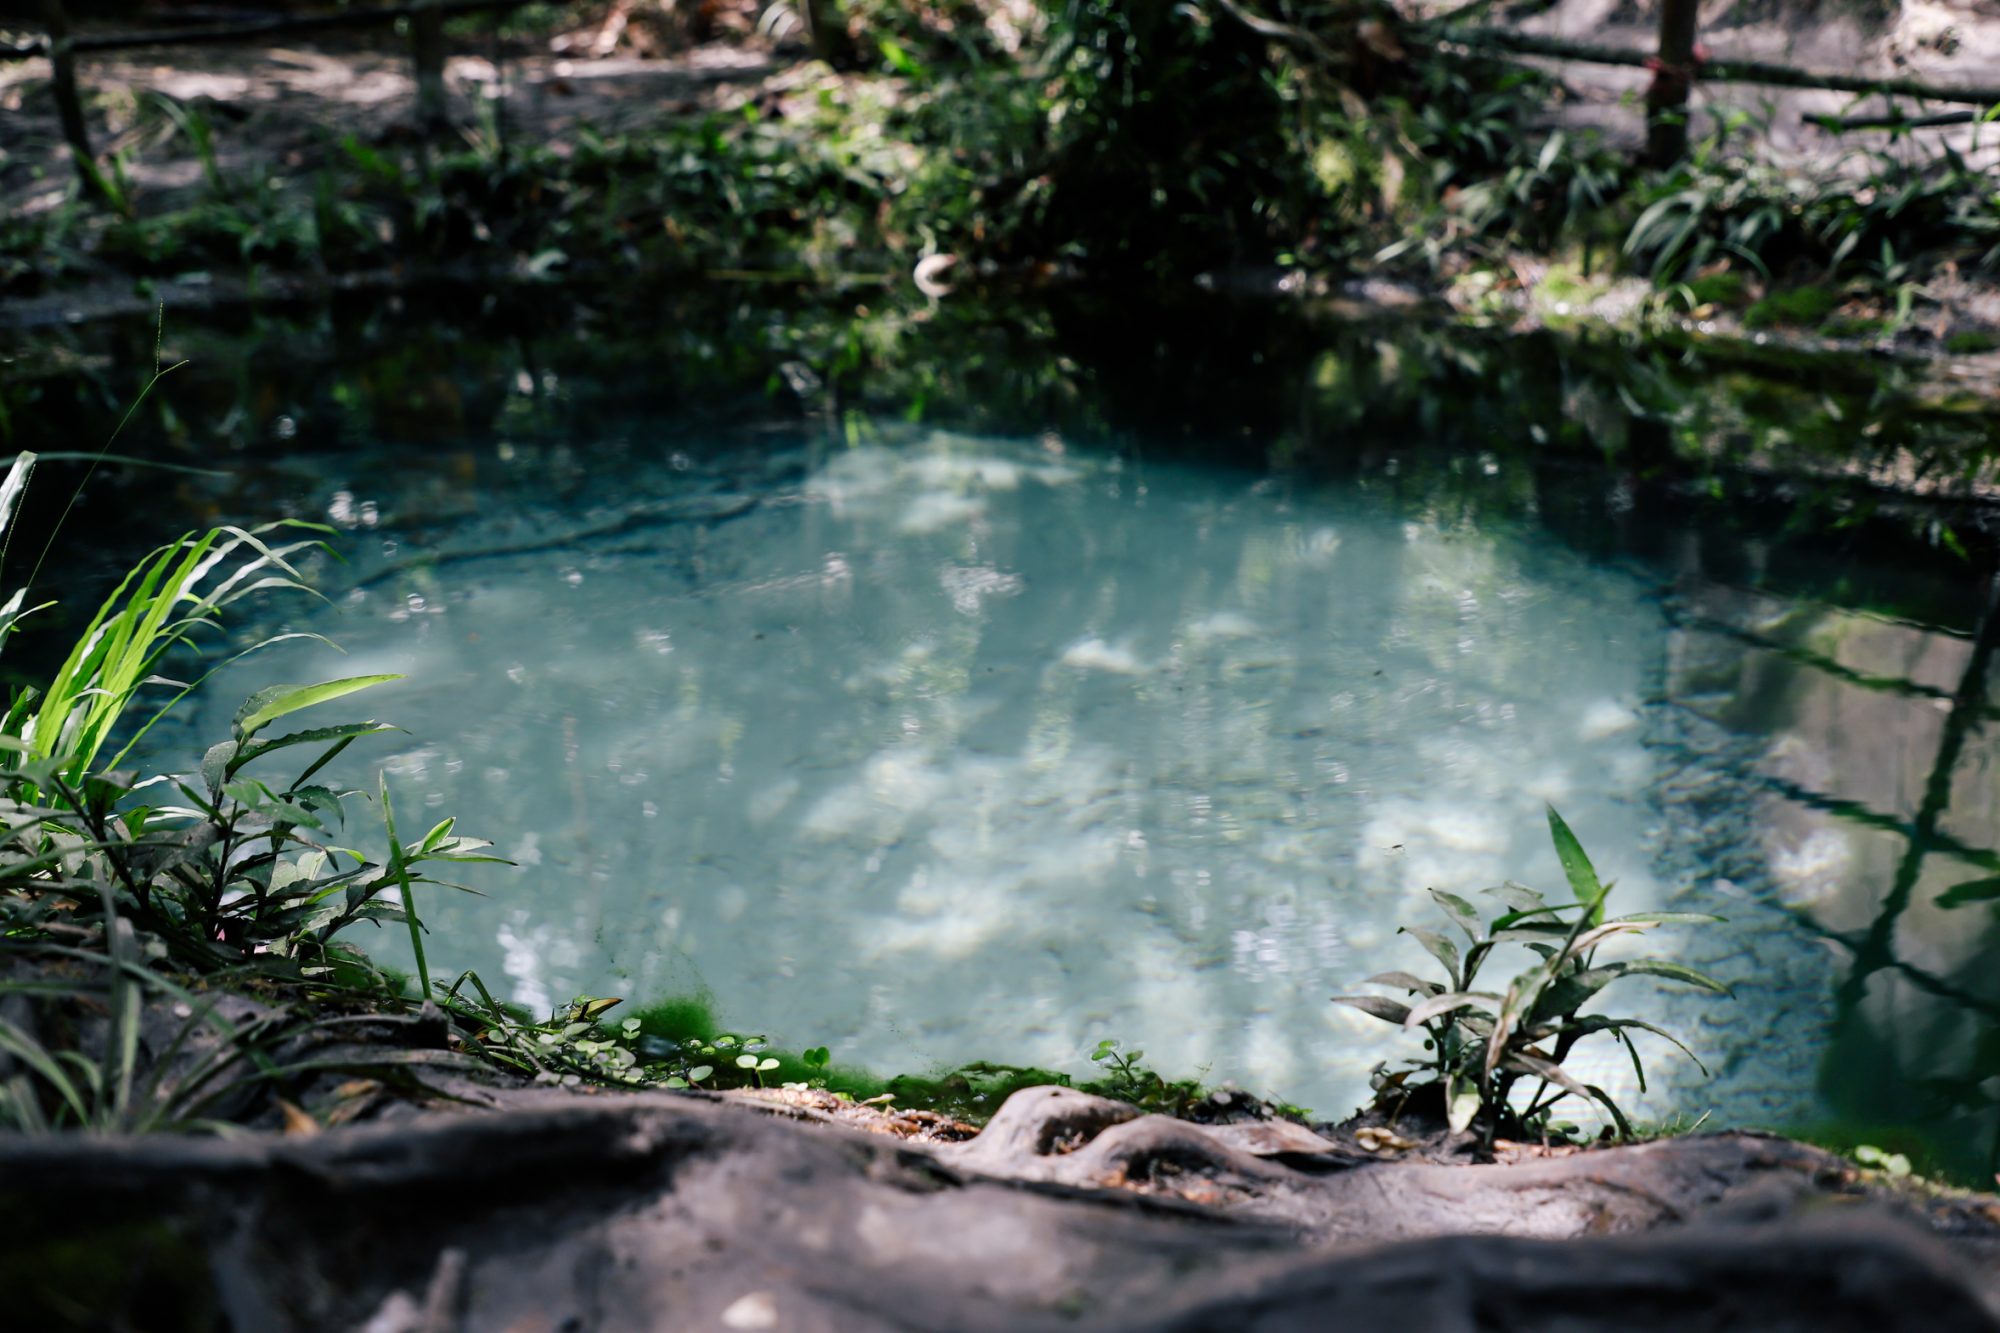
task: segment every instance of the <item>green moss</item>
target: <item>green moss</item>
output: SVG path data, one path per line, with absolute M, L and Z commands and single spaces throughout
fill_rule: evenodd
M 1545 301 L 1567 303 L 1573 306 L 1585 305 L 1600 294 L 1601 287 L 1585 278 L 1579 271 L 1567 264 L 1556 264 L 1549 268 L 1540 285 L 1540 294 Z
M 1835 316 L 1823 322 L 1820 331 L 1825 337 L 1861 339 L 1881 337 L 1890 331 L 1890 321 L 1884 317 L 1846 316 Z
M 633 1018 L 639 1021 L 641 1032 L 648 1036 L 679 1042 L 695 1038 L 711 1038 L 727 1030 L 716 1020 L 711 997 L 704 994 L 666 999 L 631 1010 L 614 1017 L 610 1026 L 616 1026 L 620 1019 Z
M 1753 329 L 1781 326 L 1794 327 L 1818 323 L 1828 318 L 1841 301 L 1839 293 L 1820 287 L 1801 287 L 1782 292 L 1774 292 L 1755 303 L 1745 313 L 1743 319 L 1745 327 Z
M 1741 273 L 1731 269 L 1695 277 L 1686 284 L 1696 305 L 1715 305 L 1733 309 L 1740 308 L 1749 303 L 1751 291 L 1749 279 Z
M 1988 352 L 2000 347 L 2000 337 L 1983 330 L 1959 330 L 1948 335 L 1943 342 L 1943 350 L 1954 355 L 1968 355 Z

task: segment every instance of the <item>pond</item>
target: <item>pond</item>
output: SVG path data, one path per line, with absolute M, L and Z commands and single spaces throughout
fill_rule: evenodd
M 1917 1147 L 1963 1177 L 1989 1168 L 2000 1035 L 1992 910 L 1962 885 L 1999 874 L 1986 520 L 1991 422 L 1894 373 L 1558 339 L 1524 339 L 1218 306 L 1134 334 L 1115 312 L 825 317 L 736 304 L 633 339 L 567 324 L 497 335 L 491 314 L 367 323 L 371 343 L 292 327 L 305 358 L 190 393 L 209 423 L 165 422 L 149 447 L 232 429 L 242 457 L 227 482 L 188 482 L 186 507 L 239 518 L 284 511 L 332 524 L 344 563 L 315 570 L 326 604 L 273 603 L 236 638 L 300 629 L 336 640 L 346 656 L 294 642 L 247 659 L 155 735 L 163 755 L 193 756 L 264 683 L 385 671 L 407 678 L 353 704 L 406 730 L 343 762 L 358 787 L 384 762 L 399 803 L 495 840 L 516 866 L 467 868 L 476 896 L 431 894 L 432 956 L 539 1010 L 584 992 L 641 1001 L 703 993 L 729 1021 L 885 1071 L 994 1060 L 1080 1071 L 1097 1041 L 1115 1037 L 1169 1074 L 1199 1073 L 1341 1117 L 1367 1098 L 1370 1067 L 1418 1053 L 1396 1031 L 1328 1000 L 1382 970 L 1431 966 L 1400 925 L 1439 925 L 1425 889 L 1562 884 L 1543 810 L 1560 809 L 1630 911 L 1670 907 L 1728 918 L 1645 942 L 1734 986 L 1734 1000 L 1643 984 L 1610 1003 L 1683 1035 L 1710 1071 L 1645 1038 L 1647 1089 L 1615 1044 L 1574 1056 L 1579 1071 L 1649 1119 L 1827 1130 Z M 195 329 L 209 350 L 271 343 L 272 330 Z M 398 939 L 362 941 L 395 963 Z

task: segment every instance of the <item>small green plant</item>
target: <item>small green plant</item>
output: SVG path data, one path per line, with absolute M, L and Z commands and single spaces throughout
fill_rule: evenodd
M 1623 1112 L 1601 1088 L 1583 1083 L 1562 1066 L 1580 1039 L 1604 1032 L 1625 1045 L 1643 1092 L 1645 1071 L 1631 1032 L 1653 1032 L 1701 1062 L 1674 1036 L 1643 1020 L 1581 1013 L 1582 1007 L 1622 976 L 1654 976 L 1729 995 L 1729 988 L 1689 967 L 1655 958 L 1596 963 L 1596 951 L 1607 941 L 1664 925 L 1710 923 L 1720 919 L 1700 913 L 1654 912 L 1606 919 L 1605 903 L 1613 885 L 1602 882 L 1572 831 L 1552 807 L 1547 813 L 1551 835 L 1575 901 L 1551 906 L 1538 891 L 1512 884 L 1485 890 L 1502 908 L 1485 922 L 1469 900 L 1435 888 L 1430 895 L 1468 942 L 1464 951 L 1445 933 L 1404 927 L 1443 967 L 1445 984 L 1396 970 L 1369 978 L 1367 983 L 1404 991 L 1417 998 L 1410 1004 L 1375 995 L 1336 996 L 1335 1000 L 1407 1029 L 1422 1029 L 1431 1058 L 1397 1073 L 1377 1070 L 1378 1103 L 1397 1109 L 1421 1093 L 1439 1098 L 1449 1130 L 1458 1134 L 1478 1123 L 1488 1144 L 1500 1131 L 1528 1137 L 1551 1130 L 1550 1111 L 1564 1096 L 1598 1103 L 1628 1139 L 1632 1130 Z M 1505 945 L 1522 945 L 1539 959 L 1512 978 L 1503 991 L 1475 989 L 1483 967 Z M 1534 1084 L 1524 1106 L 1514 1104 L 1517 1084 Z
M 434 989 L 437 1002 L 474 1036 L 474 1049 L 489 1062 L 544 1083 L 571 1086 L 587 1083 L 626 1087 L 667 1089 L 765 1087 L 768 1075 L 786 1075 L 782 1085 L 789 1089 L 825 1088 L 831 1055 L 824 1045 L 795 1056 L 772 1053 L 764 1036 L 726 1032 L 670 1038 L 646 1030 L 648 1020 L 632 1017 L 611 1025 L 601 1020 L 622 999 L 581 995 L 541 1022 L 495 999 L 476 972 L 467 971 L 448 987 L 439 982 Z
M 1182 1115 L 1202 1100 L 1208 1093 L 1196 1078 L 1169 1080 L 1141 1063 L 1146 1053 L 1142 1050 L 1120 1051 L 1120 1041 L 1108 1038 L 1099 1042 L 1088 1058 L 1103 1070 L 1103 1077 L 1082 1083 L 1083 1090 L 1127 1102 L 1153 1113 Z
M 1856 1163 L 1866 1168 L 1879 1171 L 1892 1180 L 1901 1180 L 1912 1176 L 1913 1170 L 1910 1160 L 1905 1154 L 1889 1152 L 1873 1145 L 1863 1144 L 1853 1148 L 1852 1156 Z

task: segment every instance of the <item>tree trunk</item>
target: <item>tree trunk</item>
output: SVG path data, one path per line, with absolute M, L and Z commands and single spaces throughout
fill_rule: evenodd
M 416 117 L 420 128 L 427 132 L 436 132 L 448 127 L 444 62 L 445 52 L 442 11 L 436 0 L 416 0 L 409 21 L 409 29 L 416 90 Z
M 58 113 L 61 131 L 86 194 L 102 201 L 109 197 L 92 152 L 75 74 L 74 55 L 67 14 L 62 0 L 42 0 L 41 7 L 48 36 L 48 54 L 52 68 L 51 89 Z
M 841 5 L 837 0 L 798 0 L 797 10 L 814 56 L 837 69 L 851 67 L 854 53 L 847 32 Z
M 1667 167 L 1685 157 L 1688 144 L 1688 101 L 1695 74 L 1695 47 L 1698 0 L 1661 0 L 1659 49 L 1653 65 L 1654 78 L 1647 95 L 1648 130 L 1647 159 L 1652 166 Z

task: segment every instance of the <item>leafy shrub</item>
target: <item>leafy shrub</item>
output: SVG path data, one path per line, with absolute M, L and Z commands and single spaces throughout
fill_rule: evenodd
M 17 691 L 0 722 L 0 1122 L 29 1130 L 81 1125 L 139 1130 L 199 1123 L 215 1100 L 241 1083 L 279 1075 L 260 1045 L 284 1026 L 271 1019 L 234 1024 L 182 977 L 327 988 L 359 981 L 386 997 L 385 978 L 334 937 L 360 920 L 403 921 L 411 934 L 423 994 L 429 986 L 414 895 L 431 865 L 493 859 L 445 819 L 412 843 L 398 839 L 385 785 L 380 791 L 389 847 L 377 860 L 328 841 L 354 793 L 313 781 L 354 740 L 394 729 L 370 720 L 269 735 L 269 727 L 299 711 L 396 678 L 369 676 L 265 689 L 238 710 L 229 737 L 206 751 L 198 778 L 160 775 L 145 780 L 116 767 L 157 719 L 212 672 L 182 686 L 142 723 L 132 716 L 144 690 L 162 685 L 167 658 L 217 621 L 223 609 L 251 593 L 303 587 L 288 557 L 312 541 L 274 545 L 258 530 L 221 529 L 171 542 L 142 561 L 107 599 L 47 685 Z M 305 746 L 320 751 L 290 782 L 275 783 L 245 771 L 273 754 Z M 26 487 L 35 457 L 23 453 L 0 485 L 0 537 Z M 147 1007 L 177 1003 L 186 1021 L 164 1044 L 142 1040 Z M 49 1046 L 42 1032 L 72 1029 L 79 1008 L 109 1015 L 100 1031 Z M 26 613 L 19 591 L 0 606 L 0 646 Z M 107 766 L 99 758 L 119 737 L 130 737 Z
M 1502 907 L 1486 922 L 1467 899 L 1433 888 L 1430 896 L 1469 943 L 1464 953 L 1445 933 L 1404 927 L 1443 966 L 1444 984 L 1398 971 L 1371 976 L 1366 983 L 1401 990 L 1417 998 L 1409 1004 L 1370 994 L 1334 998 L 1384 1021 L 1425 1032 L 1432 1058 L 1395 1074 L 1377 1073 L 1378 1103 L 1395 1108 L 1421 1092 L 1440 1100 L 1449 1129 L 1456 1134 L 1478 1122 L 1489 1143 L 1498 1131 L 1530 1135 L 1548 1129 L 1550 1108 L 1567 1096 L 1598 1103 L 1628 1138 L 1631 1130 L 1623 1112 L 1601 1088 L 1583 1083 L 1562 1067 L 1579 1039 L 1605 1032 L 1625 1045 L 1643 1090 L 1644 1068 L 1630 1033 L 1636 1030 L 1659 1035 L 1695 1058 L 1676 1037 L 1643 1020 L 1580 1013 L 1601 991 L 1624 976 L 1656 976 L 1728 995 L 1728 988 L 1695 970 L 1663 959 L 1595 962 L 1597 947 L 1612 939 L 1669 924 L 1709 923 L 1719 919 L 1705 914 L 1670 912 L 1642 913 L 1606 919 L 1605 902 L 1613 885 L 1603 883 L 1567 824 L 1550 808 L 1550 835 L 1576 901 L 1551 907 L 1539 892 L 1513 883 L 1483 891 Z M 1473 989 L 1497 947 L 1520 943 L 1539 958 L 1499 991 Z M 1514 1106 L 1514 1088 L 1528 1079 L 1536 1086 L 1525 1107 Z

